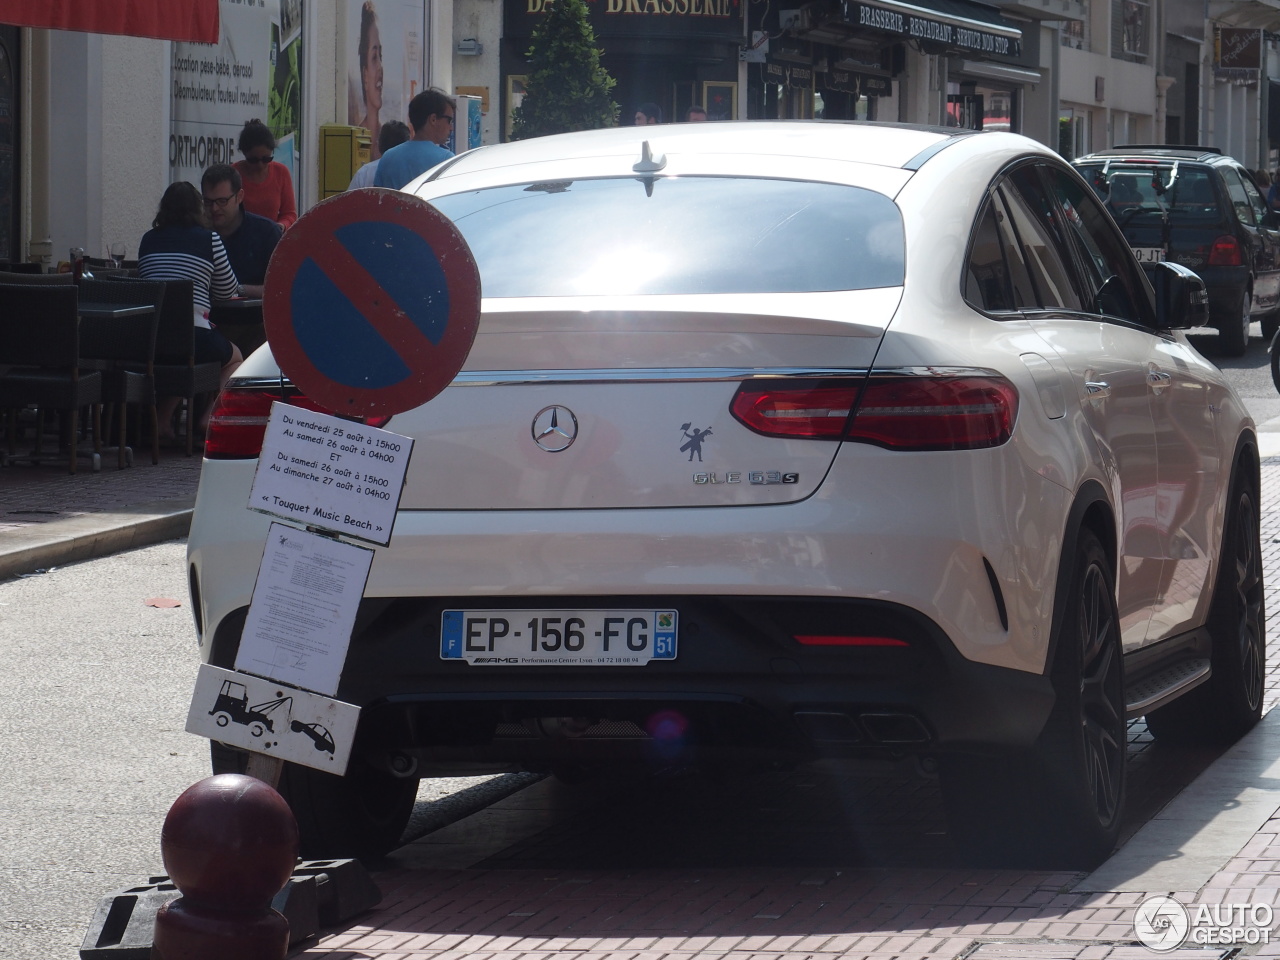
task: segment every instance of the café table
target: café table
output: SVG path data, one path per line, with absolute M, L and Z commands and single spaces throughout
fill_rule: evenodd
M 145 315 L 153 312 L 153 306 L 145 304 L 137 305 L 105 303 L 99 303 L 84 301 L 80 301 L 78 305 L 78 313 L 82 320 L 115 319 Z
M 247 297 L 239 297 L 231 299 L 211 301 L 210 323 L 230 341 L 235 344 L 246 358 L 266 341 L 263 320 L 261 298 Z
M 78 304 L 78 313 L 82 322 L 120 319 L 147 315 L 155 311 L 151 304 L 133 304 L 103 303 L 80 300 Z M 126 445 L 103 447 L 101 452 L 115 452 L 121 467 L 132 465 L 134 458 L 132 448 Z M 96 360 L 91 356 L 85 358 L 86 366 L 104 371 L 112 368 L 114 362 Z M 96 472 L 101 468 L 98 453 L 92 453 L 92 469 Z M 120 409 L 118 416 L 124 416 L 124 410 Z

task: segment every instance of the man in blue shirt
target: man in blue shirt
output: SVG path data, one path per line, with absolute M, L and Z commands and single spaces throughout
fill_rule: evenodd
M 240 284 L 240 295 L 262 298 L 266 271 L 272 254 L 281 236 L 281 231 L 273 221 L 243 209 L 243 183 L 239 172 L 230 164 L 215 164 L 204 172 L 201 182 L 202 198 L 213 228 L 220 236 L 233 272 Z
M 392 148 L 382 155 L 375 175 L 374 186 L 400 189 L 429 169 L 455 155 L 442 146 L 448 139 L 455 122 L 455 102 L 440 90 L 430 89 L 415 96 L 409 103 L 409 122 L 414 131 L 413 139 Z

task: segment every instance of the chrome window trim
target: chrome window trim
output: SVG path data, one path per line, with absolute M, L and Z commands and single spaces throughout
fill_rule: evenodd
M 515 371 L 463 371 L 451 382 L 450 387 L 468 387 L 509 385 L 614 384 L 668 382 L 673 383 L 732 382 L 775 379 L 820 379 L 872 377 L 1000 377 L 1000 373 L 989 368 L 960 366 L 922 365 L 870 369 L 864 368 L 702 368 L 695 370 L 676 368 L 619 369 L 599 368 L 577 370 Z M 268 389 L 291 388 L 293 383 L 284 377 L 233 377 L 227 385 L 242 389 Z

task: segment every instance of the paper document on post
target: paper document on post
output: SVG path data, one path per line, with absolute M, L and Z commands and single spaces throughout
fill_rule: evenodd
M 267 677 L 322 694 L 336 694 L 357 611 L 372 562 L 373 551 L 274 522 L 270 528 L 235 664 L 236 670 Z

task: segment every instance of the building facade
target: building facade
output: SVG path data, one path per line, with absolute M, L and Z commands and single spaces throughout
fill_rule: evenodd
M 590 0 L 592 24 L 626 124 L 642 103 L 658 103 L 666 121 L 683 120 L 689 105 L 705 106 L 712 119 L 809 118 L 903 121 L 1023 133 L 1072 157 L 1119 143 L 1205 144 L 1219 147 L 1252 168 L 1275 169 L 1280 137 L 1280 0 L 901 0 L 782 0 Z M 100 255 L 115 241 L 135 249 L 165 186 L 176 178 L 194 179 L 211 161 L 236 158 L 234 135 L 242 121 L 259 115 L 276 126 L 303 211 L 319 198 L 319 130 L 325 124 L 375 126 L 403 116 L 411 94 L 428 85 L 478 98 L 483 143 L 505 140 L 522 93 L 530 38 L 548 0 L 273 0 L 258 7 L 221 0 L 222 43 L 212 45 L 0 24 L 0 259 L 58 263 L 74 245 Z M 365 56 L 375 37 L 381 57 Z

